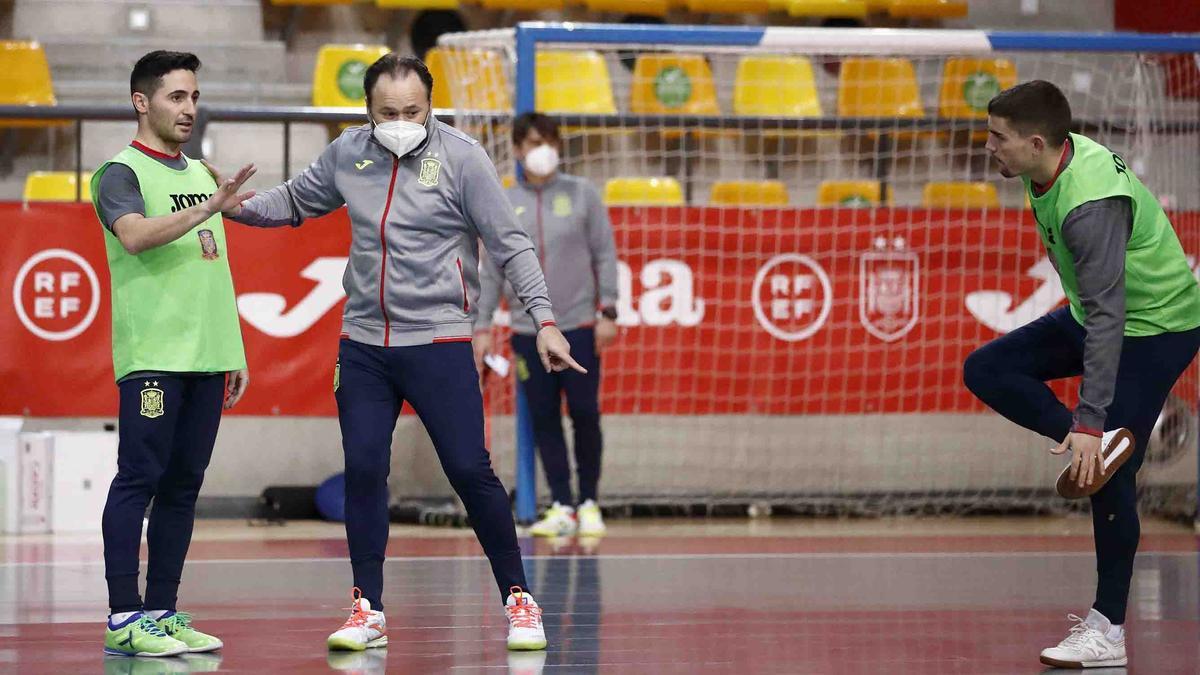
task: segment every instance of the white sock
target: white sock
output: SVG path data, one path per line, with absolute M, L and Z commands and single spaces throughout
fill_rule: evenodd
M 164 616 L 172 610 L 148 610 L 144 612 L 152 619 L 156 621 L 160 620 Z
M 110 624 L 115 626 L 121 624 L 132 617 L 141 613 L 143 613 L 138 611 L 131 612 L 126 612 L 110 614 L 109 619 Z
M 1123 640 L 1125 632 L 1123 625 L 1113 625 L 1106 634 L 1106 638 L 1111 642 L 1117 642 Z

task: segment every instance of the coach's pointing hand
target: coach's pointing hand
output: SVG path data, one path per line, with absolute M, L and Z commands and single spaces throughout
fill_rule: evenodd
M 537 333 L 536 343 L 538 352 L 546 372 L 560 372 L 565 370 L 569 367 L 585 375 L 588 371 L 578 364 L 570 355 L 570 344 L 556 326 L 545 326 Z

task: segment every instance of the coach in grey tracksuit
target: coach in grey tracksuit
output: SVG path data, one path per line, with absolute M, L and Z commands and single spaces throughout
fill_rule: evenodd
M 600 352 L 616 337 L 618 282 L 616 249 L 608 213 L 596 188 L 587 179 L 557 172 L 560 137 L 556 122 L 543 114 L 527 113 L 513 121 L 513 145 L 524 171 L 523 179 L 507 191 L 516 213 L 534 242 L 560 326 L 571 345 L 571 354 L 588 372 L 547 373 L 518 367 L 531 414 L 535 437 L 554 503 L 567 507 L 596 502 L 602 450 L 599 404 Z M 491 348 L 491 321 L 502 291 L 512 312 L 513 348 L 517 358 L 536 362 L 535 323 L 524 310 L 530 307 L 511 284 L 506 284 L 496 265 L 484 259 L 475 346 L 477 360 Z M 579 487 L 579 502 L 574 500 L 561 417 L 561 400 L 565 393 L 575 435 L 574 447 Z
M 353 236 L 343 287 L 347 293 L 335 385 L 346 463 L 346 526 L 355 583 L 374 610 L 382 608 L 382 566 L 388 530 L 387 489 L 392 432 L 403 401 L 410 402 L 430 434 L 448 478 L 466 506 L 472 524 L 490 560 L 504 600 L 512 587 L 527 588 L 506 491 L 493 473 L 484 443 L 482 402 L 470 344 L 478 286 L 478 240 L 482 238 L 497 269 L 501 269 L 528 310 L 545 370 L 576 367 L 566 340 L 555 326 L 544 279 L 531 241 L 514 216 L 489 157 L 474 139 L 438 121 L 430 112 L 431 77 L 421 61 L 388 54 L 368 70 L 365 84 L 372 123 L 344 131 L 303 174 L 250 200 L 231 218 L 256 227 L 293 226 L 346 205 Z

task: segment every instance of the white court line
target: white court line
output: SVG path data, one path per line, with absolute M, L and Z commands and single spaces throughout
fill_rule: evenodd
M 1019 552 L 918 552 L 884 553 L 861 552 L 847 553 L 799 552 L 794 553 L 698 554 L 629 554 L 598 556 L 563 556 L 547 555 L 523 556 L 524 560 L 544 561 L 580 559 L 597 560 L 742 560 L 796 559 L 801 560 L 824 559 L 904 559 L 1063 558 L 1083 557 L 1094 558 L 1094 552 L 1043 552 L 1023 551 Z M 349 557 L 298 557 L 292 558 L 225 559 L 207 559 L 187 560 L 187 565 L 230 564 L 332 563 L 348 563 Z M 0 562 L 0 568 L 21 567 L 103 567 L 103 560 L 86 561 L 16 562 Z M 388 558 L 385 563 L 475 561 L 486 561 L 487 557 L 479 556 L 428 556 Z M 1138 559 L 1160 557 L 1197 557 L 1200 553 L 1195 551 L 1139 552 Z

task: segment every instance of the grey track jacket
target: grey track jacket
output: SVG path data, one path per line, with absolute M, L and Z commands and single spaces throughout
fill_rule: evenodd
M 509 280 L 537 326 L 551 325 L 554 321 L 545 281 L 531 240 L 518 221 L 486 153 L 475 140 L 429 115 L 426 139 L 419 147 L 399 159 L 374 139 L 370 124 L 347 129 L 299 176 L 248 200 L 235 220 L 258 227 L 298 226 L 306 219 L 324 215 L 346 204 L 352 227 L 351 249 L 343 283 L 347 296 L 342 331 L 349 339 L 376 346 L 408 346 L 471 338 L 478 292 L 478 241 L 482 239 L 494 265 Z
M 560 173 L 538 188 L 522 182 L 506 191 L 517 216 L 534 242 L 547 282 L 560 329 L 569 330 L 593 324 L 599 308 L 616 306 L 618 295 L 617 259 L 613 234 L 607 211 L 596 188 L 585 178 Z M 522 309 L 519 296 L 505 280 L 497 267 L 485 258 L 481 275 L 481 289 L 476 331 L 490 327 L 502 290 L 512 312 L 512 326 L 515 333 L 529 335 L 536 333 L 536 325 Z

